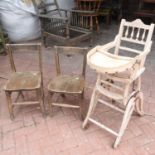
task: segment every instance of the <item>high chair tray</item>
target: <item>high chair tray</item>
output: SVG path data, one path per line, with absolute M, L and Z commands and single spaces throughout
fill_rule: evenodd
M 96 48 L 92 49 L 89 53 L 88 51 L 87 58 L 87 62 L 89 66 L 93 69 L 94 69 L 98 72 L 105 73 L 111 73 L 122 72 L 132 67 L 134 63 L 134 59 L 129 57 L 120 56 L 109 53 L 105 51 L 101 51 L 100 48 L 97 49 Z

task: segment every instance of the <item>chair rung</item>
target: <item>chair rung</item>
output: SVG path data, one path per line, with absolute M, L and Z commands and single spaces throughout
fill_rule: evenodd
M 77 105 L 73 105 L 62 103 L 52 103 L 52 105 L 56 106 L 65 107 L 74 108 L 78 108 L 81 107 Z
M 95 124 L 103 129 L 104 129 L 112 134 L 116 136 L 118 136 L 118 133 L 104 125 L 98 122 L 91 118 L 89 118 L 89 121 Z
M 124 89 L 118 86 L 116 86 L 116 85 L 106 81 L 102 80 L 101 79 L 101 83 L 103 83 L 117 89 L 121 91 L 124 91 Z
M 29 101 L 25 102 L 27 101 L 23 102 L 14 102 L 13 105 L 28 105 L 39 104 L 39 102 L 37 101 L 31 101 L 33 102 Z
M 121 109 L 111 104 L 110 104 L 107 102 L 100 99 L 98 99 L 98 103 L 99 102 L 109 107 L 122 113 L 123 113 L 125 112 Z
M 123 96 L 117 93 L 113 92 L 111 92 L 100 86 L 98 86 L 97 89 L 100 93 L 108 97 L 109 98 L 111 98 L 115 100 L 122 100 L 123 98 Z

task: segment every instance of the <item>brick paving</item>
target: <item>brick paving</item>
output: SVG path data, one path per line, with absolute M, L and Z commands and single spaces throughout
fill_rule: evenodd
M 81 127 L 82 123 L 79 117 L 78 111 L 73 109 L 58 108 L 54 108 L 54 113 L 52 117 L 48 116 L 45 118 L 42 117 L 40 109 L 38 106 L 25 106 L 15 107 L 14 111 L 15 115 L 15 120 L 11 121 L 9 117 L 7 106 L 4 93 L 1 89 L 0 94 L 0 155 L 104 155 L 155 155 L 155 103 L 154 105 L 155 97 L 155 84 L 154 80 L 155 74 L 154 70 L 155 68 L 155 44 L 154 42 L 151 52 L 147 58 L 146 63 L 146 70 L 142 78 L 142 87 L 145 98 L 144 106 L 145 112 L 154 115 L 154 117 L 150 116 L 146 116 L 140 117 L 133 115 L 128 127 L 121 142 L 121 145 L 115 150 L 111 147 L 115 139 L 112 135 L 90 123 L 88 130 L 83 130 Z M 55 74 L 54 66 L 53 47 L 48 47 L 47 49 L 43 48 L 43 64 L 45 95 L 47 91 L 46 88 L 48 80 Z M 119 123 L 121 119 L 121 115 L 103 106 L 96 109 L 96 114 L 100 115 L 106 123 L 115 129 L 119 127 Z M 103 29 L 101 34 L 94 36 L 93 46 L 106 43 L 113 40 L 118 30 L 118 26 L 114 24 L 108 29 Z M 85 98 L 83 102 L 85 106 L 85 111 L 87 109 L 94 84 L 96 79 L 96 74 L 87 66 L 86 83 Z M 15 54 L 15 56 L 19 69 L 23 68 L 30 69 L 34 68 L 36 65 L 29 54 L 27 57 L 30 61 L 26 61 L 25 56 L 20 56 Z M 10 72 L 10 67 L 8 61 L 8 57 L 0 55 L 0 74 L 8 79 Z M 6 81 L 5 79 L 0 79 L 0 86 L 3 86 Z M 86 46 L 89 42 L 83 42 L 80 46 Z M 45 96 L 46 109 L 48 110 L 47 101 Z M 72 68 L 70 64 L 70 67 L 65 70 L 69 70 Z M 31 94 L 25 94 L 27 95 L 33 97 Z M 77 59 L 75 63 L 79 62 Z

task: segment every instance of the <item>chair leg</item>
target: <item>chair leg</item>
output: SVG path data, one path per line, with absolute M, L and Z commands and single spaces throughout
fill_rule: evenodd
M 83 103 L 84 95 L 84 90 L 81 95 L 80 93 L 80 106 L 79 104 L 80 108 L 79 107 L 80 111 L 80 117 L 83 122 L 84 119 L 84 115 L 83 108 L 84 110 L 83 105 L 84 107 Z
M 90 29 L 92 32 L 93 28 L 93 17 L 91 15 L 90 20 Z
M 128 124 L 134 109 L 135 105 L 135 98 L 134 97 L 130 99 L 126 107 L 125 113 L 124 114 L 122 123 L 120 128 L 119 133 L 113 146 L 115 148 L 117 148 L 118 144 L 119 144 L 122 137 Z
M 144 114 L 143 105 L 143 93 L 141 92 L 140 91 L 136 97 L 136 112 L 141 116 L 145 115 Z
M 54 94 L 50 92 L 48 92 L 48 97 L 47 95 L 49 109 L 50 116 L 52 116 L 53 112 L 52 103 L 50 103 L 50 99 Z
M 135 91 L 139 91 L 139 92 L 136 96 L 136 109 L 135 109 L 137 113 L 141 116 L 145 115 L 144 114 L 143 105 L 143 93 L 141 91 L 141 77 L 140 77 L 135 81 L 134 81 L 133 85 L 133 89 L 137 90 Z
M 5 91 L 7 101 L 9 113 L 10 115 L 10 119 L 13 120 L 14 120 L 13 107 L 11 97 L 11 92 Z
M 46 47 L 47 47 L 46 38 L 47 37 L 46 34 L 45 35 L 43 31 L 41 37 L 43 45 Z
M 96 89 L 94 89 L 92 95 L 89 107 L 86 117 L 83 123 L 82 127 L 85 128 L 88 122 L 88 120 L 91 114 L 95 107 L 96 106 L 93 106 L 97 104 L 96 93 L 97 93 Z
M 47 116 L 45 114 L 44 98 L 42 97 L 44 97 L 43 95 L 43 91 L 42 88 L 41 88 L 37 90 L 37 95 L 40 105 L 43 117 Z
M 96 15 L 95 20 L 97 29 L 97 33 L 99 33 L 99 26 L 98 17 Z

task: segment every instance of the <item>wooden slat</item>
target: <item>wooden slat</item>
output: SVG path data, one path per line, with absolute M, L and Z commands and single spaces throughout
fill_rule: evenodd
M 138 50 L 133 49 L 126 47 L 120 46 L 119 49 L 131 52 L 139 54 L 143 53 L 142 52 Z
M 144 45 L 145 44 L 144 40 L 137 40 L 124 37 L 121 38 L 122 41 L 126 41 L 140 44 Z
M 64 103 L 51 103 L 52 105 L 57 106 L 65 107 L 74 108 L 79 108 L 81 106 L 68 104 L 66 103 L 67 104 Z
M 108 82 L 104 80 L 101 80 L 101 83 L 103 83 L 117 89 L 121 91 L 125 91 L 124 90 L 123 88 L 116 85 L 112 83 Z
M 124 110 L 121 109 L 103 100 L 99 99 L 98 98 L 98 102 L 99 102 L 109 107 L 122 113 L 124 113 Z
M 110 91 L 100 86 L 97 86 L 97 90 L 102 94 L 108 97 L 109 98 L 111 98 L 115 100 L 122 100 L 123 99 L 123 95 L 113 92 Z
M 98 122 L 91 118 L 89 118 L 89 121 L 95 124 L 103 129 L 104 129 L 112 134 L 116 136 L 118 136 L 118 133 L 104 125 Z
M 14 102 L 13 105 L 28 105 L 39 104 L 39 102 L 37 101 L 25 101 L 23 102 Z

